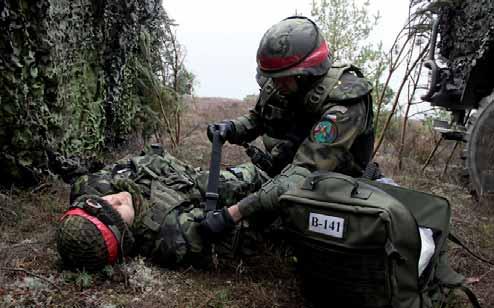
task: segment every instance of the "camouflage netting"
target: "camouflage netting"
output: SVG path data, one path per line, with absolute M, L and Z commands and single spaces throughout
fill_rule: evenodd
M 157 119 L 144 96 L 137 75 L 139 64 L 145 62 L 160 63 L 160 46 L 163 42 L 165 26 L 170 27 L 171 22 L 158 0 L 108 0 L 104 1 L 86 0 L 8 0 L 0 2 L 0 111 L 0 169 L 2 173 L 0 185 L 20 184 L 27 185 L 35 184 L 40 174 L 46 172 L 48 165 L 48 153 L 59 152 L 65 156 L 96 157 L 109 148 L 113 148 L 121 143 L 132 133 L 139 131 L 147 136 L 156 125 Z M 151 58 L 143 60 L 141 44 L 144 37 L 150 46 Z
M 449 83 L 454 86 L 449 89 L 456 89 L 461 96 L 461 104 L 466 107 L 478 108 L 478 101 L 490 93 L 494 87 L 494 78 L 489 68 L 494 65 L 494 2 L 490 0 L 411 0 L 411 6 L 417 15 L 433 13 L 434 18 L 439 15 L 438 46 L 440 55 L 452 74 Z
M 453 4 L 444 6 L 441 10 L 440 29 L 440 42 L 439 46 L 441 55 L 445 57 L 449 62 L 448 66 L 453 68 L 453 73 L 461 90 L 465 86 L 464 81 L 469 78 L 475 66 L 485 66 L 493 55 L 494 30 L 494 1 L 490 0 L 469 0 L 467 1 L 444 1 Z M 481 73 L 483 76 L 484 71 L 475 70 L 474 74 Z M 481 96 L 488 94 L 482 92 Z M 485 76 L 478 78 L 485 78 Z

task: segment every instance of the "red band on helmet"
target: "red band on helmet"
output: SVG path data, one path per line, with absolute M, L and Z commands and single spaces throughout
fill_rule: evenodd
M 297 55 L 292 55 L 294 56 L 284 57 L 271 57 L 263 56 L 259 57 L 259 65 L 261 69 L 266 71 L 279 70 L 289 67 L 300 61 L 301 57 Z
M 320 46 L 316 49 L 306 58 L 300 63 L 293 67 L 294 68 L 308 68 L 315 67 L 319 65 L 325 61 L 328 57 L 330 53 L 329 49 L 325 41 L 322 41 Z
M 113 233 L 108 227 L 97 218 L 88 214 L 83 210 L 79 208 L 74 208 L 67 211 L 61 218 L 62 221 L 66 216 L 79 216 L 84 218 L 88 220 L 95 225 L 100 232 L 103 237 L 106 246 L 108 251 L 108 264 L 113 264 L 117 261 L 118 255 L 118 242 L 115 235 Z
M 280 70 L 288 68 L 308 68 L 317 66 L 324 62 L 328 57 L 330 52 L 328 47 L 325 41 L 322 41 L 320 46 L 316 49 L 300 63 L 296 65 L 295 64 L 299 62 L 302 56 L 296 55 L 285 57 L 272 57 L 262 56 L 258 58 L 258 63 L 261 70 L 266 71 L 273 71 Z

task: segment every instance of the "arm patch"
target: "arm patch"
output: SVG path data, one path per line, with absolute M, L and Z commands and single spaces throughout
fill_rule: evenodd
M 314 128 L 311 133 L 311 137 L 315 142 L 320 143 L 331 144 L 337 139 L 338 135 L 338 131 L 336 123 L 336 115 L 326 115 Z

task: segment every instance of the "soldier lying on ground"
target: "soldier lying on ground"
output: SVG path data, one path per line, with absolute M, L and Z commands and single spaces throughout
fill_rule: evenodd
M 216 219 L 206 220 L 213 225 L 201 226 L 205 216 L 204 210 L 200 205 L 206 184 L 207 173 L 198 171 L 179 161 L 169 154 L 165 152 L 163 155 L 147 154 L 123 160 L 108 166 L 96 173 L 80 177 L 72 187 L 70 208 L 61 219 L 57 234 L 57 247 L 64 264 L 71 268 L 83 268 L 87 270 L 99 270 L 107 264 L 113 264 L 120 258 L 133 254 L 139 254 L 149 257 L 159 265 L 170 266 L 181 263 L 199 264 L 210 256 L 213 248 L 218 255 L 232 254 L 239 242 L 239 237 L 242 227 L 235 224 L 226 210 L 209 213 L 213 216 L 221 216 L 222 230 L 229 230 L 223 234 L 207 232 L 218 229 L 214 225 Z M 263 175 L 249 164 L 221 172 L 219 191 L 220 196 L 219 203 L 220 208 L 235 203 L 253 191 L 259 189 Z

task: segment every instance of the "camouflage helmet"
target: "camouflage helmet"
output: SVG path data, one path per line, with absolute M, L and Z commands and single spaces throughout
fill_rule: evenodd
M 319 76 L 325 74 L 331 66 L 332 62 L 332 58 L 327 44 L 321 34 L 316 24 L 308 18 L 299 16 L 292 16 L 274 25 L 266 32 L 261 40 L 257 53 L 257 71 L 261 76 L 276 78 L 280 77 L 301 75 L 312 76 Z
M 94 271 L 102 269 L 105 265 L 117 262 L 118 258 L 127 255 L 130 251 L 134 243 L 134 239 L 128 227 L 121 217 L 119 213 L 105 200 L 99 197 L 90 195 L 86 195 L 78 198 L 72 204 L 69 210 L 65 212 L 60 221 L 56 236 L 57 244 L 57 248 L 64 265 L 70 268 L 83 269 L 90 271 Z

